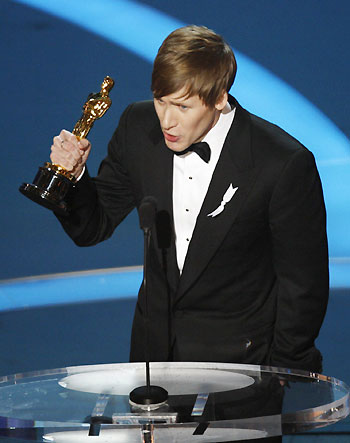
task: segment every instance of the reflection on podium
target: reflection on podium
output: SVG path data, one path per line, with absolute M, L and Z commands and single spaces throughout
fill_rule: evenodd
M 343 382 L 323 375 L 260 366 L 217 363 L 155 362 L 151 364 L 153 381 L 166 389 L 169 394 L 167 402 L 158 407 L 143 408 L 130 404 L 129 393 L 144 380 L 144 364 L 140 363 L 81 366 L 3 377 L 0 381 L 0 434 L 3 438 L 59 443 L 90 442 L 92 436 L 102 442 L 196 442 L 224 442 L 253 439 L 301 432 L 326 426 L 343 419 L 349 414 L 349 389 Z

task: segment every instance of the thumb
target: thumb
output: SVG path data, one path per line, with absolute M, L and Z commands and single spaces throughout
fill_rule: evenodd
M 86 139 L 82 139 L 79 141 L 80 149 L 81 149 L 85 151 L 86 150 L 91 146 L 90 142 Z

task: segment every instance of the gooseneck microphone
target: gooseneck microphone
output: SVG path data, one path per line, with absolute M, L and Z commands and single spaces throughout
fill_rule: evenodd
M 163 387 L 151 385 L 150 378 L 150 356 L 149 333 L 148 294 L 147 276 L 148 270 L 148 259 L 151 234 L 151 229 L 155 221 L 157 209 L 157 203 L 155 198 L 151 196 L 148 196 L 143 198 L 138 210 L 139 214 L 140 227 L 144 233 L 144 261 L 143 276 L 144 306 L 145 343 L 146 384 L 146 385 L 135 388 L 129 395 L 129 401 L 134 406 L 144 409 L 156 408 L 166 402 L 168 397 L 168 393 Z

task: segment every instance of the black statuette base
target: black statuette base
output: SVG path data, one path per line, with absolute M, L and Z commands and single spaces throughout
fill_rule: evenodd
M 39 168 L 39 170 L 32 184 L 24 183 L 21 185 L 19 189 L 21 193 L 33 201 L 41 205 L 62 215 L 67 215 L 68 210 L 67 205 L 64 199 L 70 189 L 74 186 L 73 182 L 66 177 L 50 167 L 44 166 Z

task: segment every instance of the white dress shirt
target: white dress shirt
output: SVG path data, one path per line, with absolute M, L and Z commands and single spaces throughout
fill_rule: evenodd
M 204 161 L 194 152 L 189 152 L 183 155 L 174 155 L 173 164 L 173 213 L 174 219 L 176 251 L 178 267 L 181 273 L 183 268 L 189 244 L 195 227 L 196 221 L 206 195 L 214 171 L 221 153 L 223 145 L 234 118 L 235 108 L 231 110 L 230 105 L 227 104 L 214 127 L 208 133 L 202 141 L 207 142 L 211 150 L 211 157 L 208 163 Z

